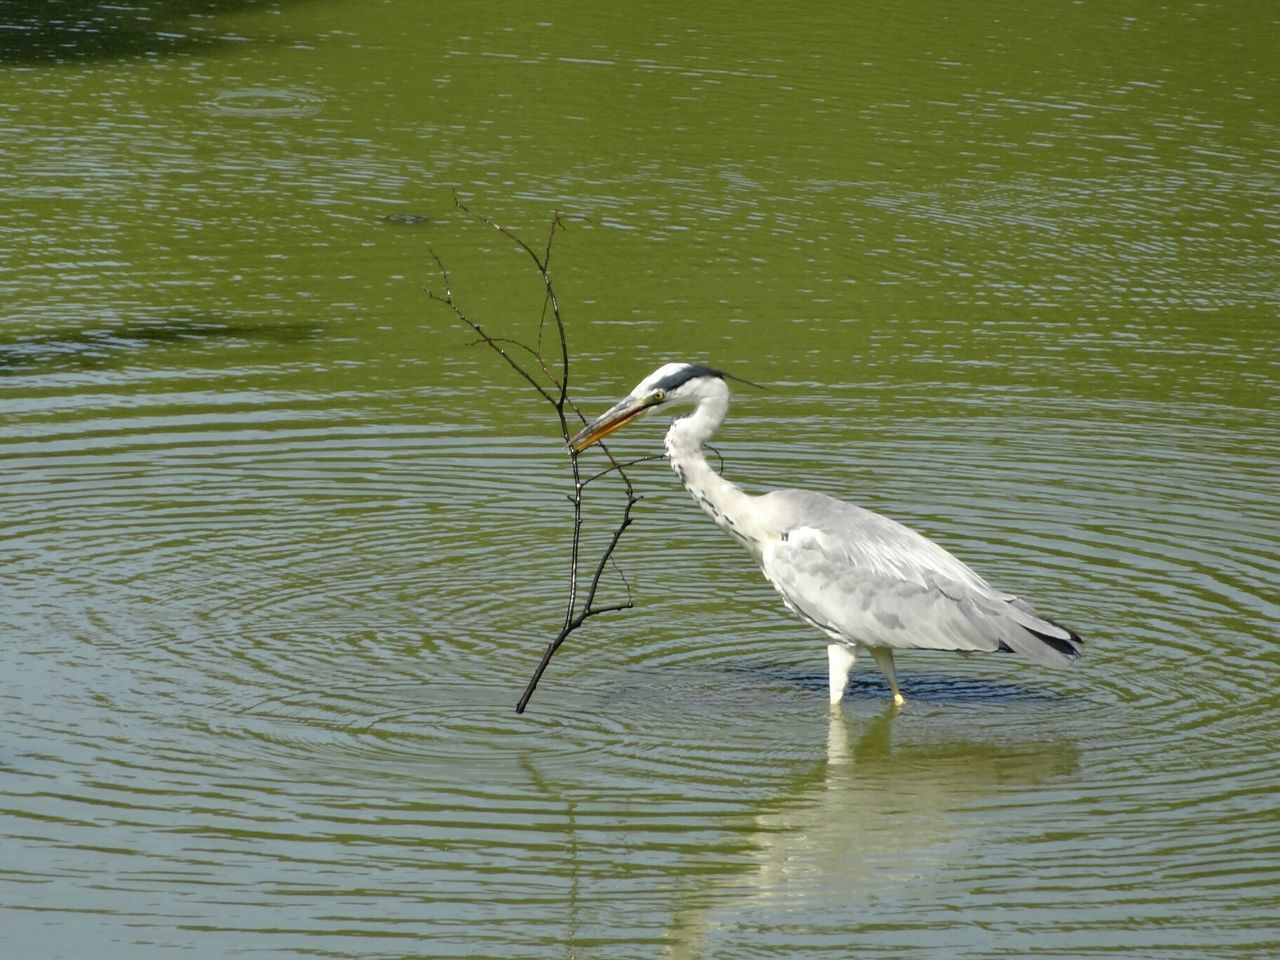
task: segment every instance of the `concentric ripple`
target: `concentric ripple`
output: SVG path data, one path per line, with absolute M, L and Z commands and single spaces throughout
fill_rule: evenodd
M 635 7 L 636 30 L 606 7 L 539 14 L 462 4 L 24 3 L 0 44 L 4 91 L 0 360 L 0 956 L 18 958 L 460 957 L 729 958 L 1250 960 L 1277 955 L 1275 829 L 1280 437 L 1276 355 L 1274 14 L 1264 4 L 1150 4 L 1122 18 L 1096 5 L 1003 5 L 989 16 L 822 5 Z M 903 652 L 901 710 L 865 656 L 839 709 L 827 705 L 825 639 L 788 614 L 746 554 L 705 519 L 662 462 L 635 466 L 636 519 L 600 580 L 600 604 L 632 607 L 592 618 L 562 646 L 523 716 L 513 706 L 564 617 L 572 520 L 569 465 L 546 405 L 421 288 L 444 289 L 494 336 L 552 340 L 541 279 L 519 247 L 453 208 L 454 196 L 542 251 L 556 210 L 553 265 L 582 412 L 599 412 L 661 361 L 695 359 L 746 377 L 717 441 L 727 474 L 751 491 L 789 485 L 825 491 L 901 519 L 1084 636 L 1085 656 L 1061 672 L 1006 658 Z M 617 519 L 620 491 L 608 480 L 591 485 L 581 586 Z M 622 455 L 661 453 L 657 415 L 609 438 Z
M 209 104 L 209 109 L 212 113 L 224 116 L 262 118 L 303 117 L 316 114 L 323 108 L 324 102 L 323 98 L 307 90 L 287 88 L 250 87 L 245 89 L 228 90 L 218 93 Z

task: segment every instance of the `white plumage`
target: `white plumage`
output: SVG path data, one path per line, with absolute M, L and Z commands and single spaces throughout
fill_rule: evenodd
M 903 702 L 894 667 L 893 650 L 918 648 L 966 651 L 1011 651 L 1048 666 L 1065 666 L 1080 655 L 1080 638 L 1072 631 L 1038 615 L 1028 603 L 996 589 L 946 550 L 897 521 L 825 495 L 804 490 L 775 490 L 756 497 L 746 493 L 710 468 L 702 449 L 727 416 L 730 393 L 723 372 L 694 364 L 670 363 L 651 373 L 625 398 L 569 441 L 579 451 L 654 408 L 675 402 L 694 403 L 693 413 L 673 421 L 666 435 L 666 447 L 671 466 L 702 509 L 749 550 L 790 609 L 830 637 L 828 653 L 831 702 L 841 700 L 858 646 L 870 652 L 890 683 L 896 704 Z

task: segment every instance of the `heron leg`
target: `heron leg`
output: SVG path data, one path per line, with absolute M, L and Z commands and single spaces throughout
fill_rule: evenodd
M 855 656 L 852 648 L 842 643 L 837 642 L 828 644 L 830 703 L 835 704 L 841 701 L 855 660 Z
M 898 686 L 892 649 L 888 647 L 868 647 L 879 668 L 886 678 L 892 690 L 894 704 L 900 706 L 906 701 Z

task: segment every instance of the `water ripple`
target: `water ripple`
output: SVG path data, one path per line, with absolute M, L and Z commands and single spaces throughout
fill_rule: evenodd
M 217 115 L 232 117 L 270 118 L 311 116 L 320 112 L 324 105 L 324 98 L 306 90 L 295 88 L 250 87 L 241 89 L 221 91 L 207 106 L 210 112 Z

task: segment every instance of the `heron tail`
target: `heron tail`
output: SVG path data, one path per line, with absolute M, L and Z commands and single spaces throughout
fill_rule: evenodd
M 1072 629 L 1040 615 L 1029 605 L 1015 597 L 1009 597 L 1008 602 L 1014 619 L 1020 627 L 1034 638 L 1034 642 L 1019 643 L 1015 640 L 1010 644 L 1019 652 L 1036 661 L 1055 666 L 1066 666 L 1082 654 L 1083 639 Z

